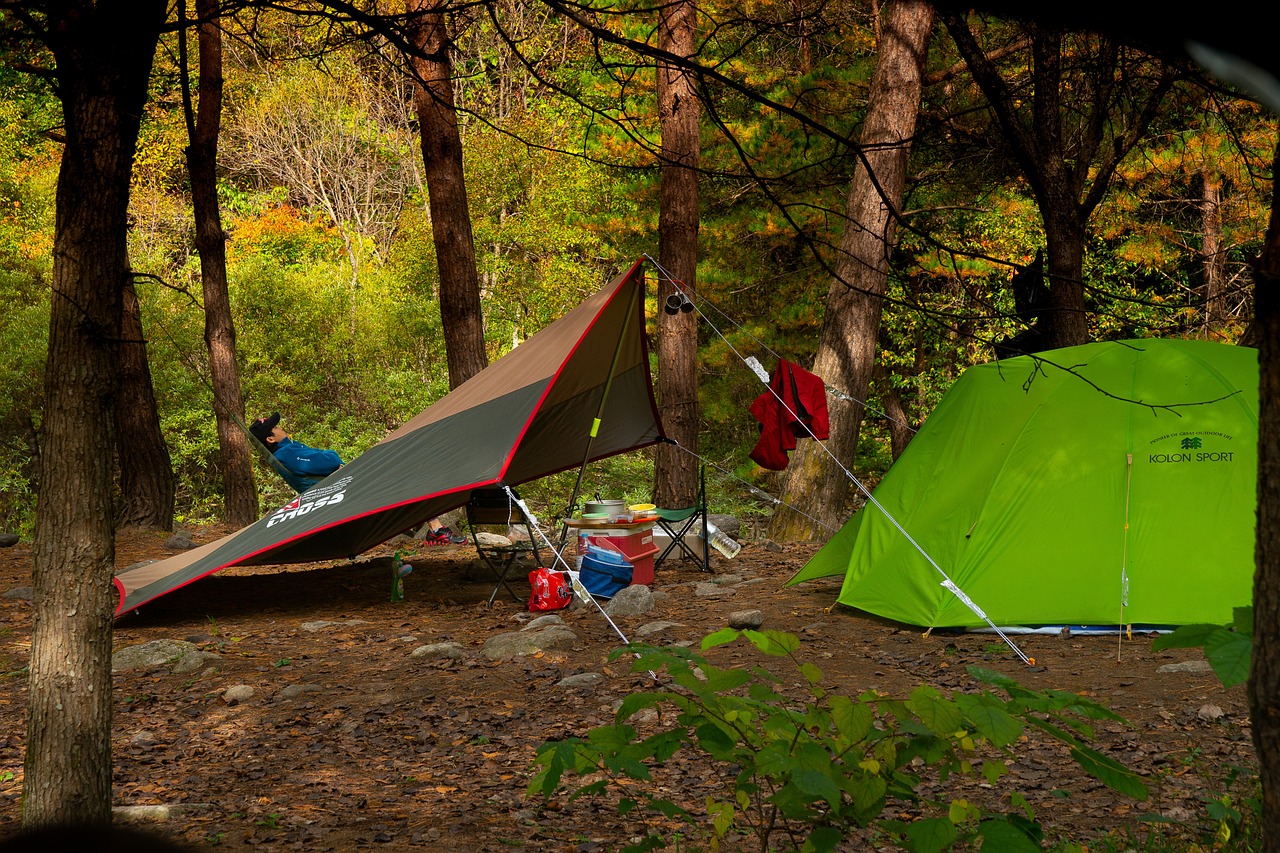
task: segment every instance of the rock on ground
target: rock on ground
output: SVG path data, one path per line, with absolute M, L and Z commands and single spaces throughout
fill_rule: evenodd
M 731 613 L 728 618 L 728 627 L 741 630 L 745 629 L 758 630 L 764 624 L 765 614 L 760 609 L 751 609 L 749 610 L 742 610 Z
M 415 649 L 409 656 L 415 658 L 438 659 L 461 659 L 465 653 L 465 649 L 462 645 L 452 642 L 446 642 L 425 645 Z
M 112 655 L 112 672 L 120 672 L 155 667 L 170 663 L 174 665 L 172 672 L 178 673 L 192 672 L 209 662 L 220 660 L 218 655 L 201 651 L 198 647 L 189 642 L 177 640 L 157 640 L 121 649 Z
M 482 654 L 490 660 L 503 660 L 515 657 L 532 655 L 549 650 L 572 647 L 578 640 L 577 634 L 564 625 L 550 625 L 543 629 L 504 633 L 492 637 L 483 645 Z
M 604 607 L 605 612 L 612 617 L 632 616 L 641 615 L 651 610 L 654 605 L 653 597 L 649 587 L 642 585 L 634 585 L 623 588 Z

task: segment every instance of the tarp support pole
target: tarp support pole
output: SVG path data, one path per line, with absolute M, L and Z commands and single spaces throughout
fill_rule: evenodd
M 565 514 L 565 519 L 571 516 L 579 497 L 586 466 L 590 460 L 592 447 L 601 425 L 605 406 L 608 400 L 623 346 L 626 340 L 626 333 L 635 316 L 637 303 L 643 288 L 636 286 L 633 290 L 622 328 L 619 333 L 617 342 L 596 414 L 591 427 L 583 458 Z M 562 520 L 560 537 L 558 545 L 559 553 L 564 550 L 568 537 L 569 526 Z

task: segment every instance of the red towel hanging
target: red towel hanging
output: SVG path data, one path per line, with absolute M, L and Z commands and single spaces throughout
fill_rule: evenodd
M 829 419 L 824 382 L 821 378 L 784 359 L 780 359 L 769 383 L 771 390 L 760 395 L 750 406 L 750 412 L 761 424 L 761 437 L 749 456 L 761 467 L 772 470 L 784 470 L 789 462 L 788 451 L 795 449 L 797 438 L 811 436 L 821 439 L 829 438 Z

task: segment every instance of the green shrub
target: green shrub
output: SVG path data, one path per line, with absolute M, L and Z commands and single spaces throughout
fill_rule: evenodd
M 922 685 L 903 700 L 868 691 L 854 699 L 824 690 L 819 668 L 795 657 L 800 641 L 787 633 L 724 630 L 704 638 L 703 650 L 744 638 L 766 655 L 792 658 L 809 695 L 801 703 L 780 693 L 780 680 L 762 667 L 722 669 L 690 649 L 634 646 L 614 654 L 634 654 L 633 671 L 667 671 L 669 688 L 629 695 L 618 710 L 615 724 L 592 729 L 583 737 L 545 743 L 538 749 L 529 795 L 554 796 L 567 773 L 583 780 L 570 796 L 597 796 L 613 785 L 620 791 L 619 813 L 626 814 L 641 807 L 688 824 L 716 849 L 733 832 L 754 838 L 758 850 L 829 851 L 855 830 L 869 828 L 911 851 L 938 851 L 962 841 L 996 845 L 992 850 L 1039 850 L 1041 829 L 1026 799 L 1014 792 L 1009 813 L 988 811 L 964 799 L 936 800 L 924 793 L 926 779 L 944 785 L 952 776 L 980 776 L 993 785 L 1007 772 L 1005 758 L 1029 727 L 1061 743 L 1084 770 L 1124 795 L 1145 800 L 1148 788 L 1135 773 L 1090 746 L 1092 720 L 1123 720 L 1105 707 L 1071 692 L 1028 690 L 1007 676 L 975 666 L 968 671 L 980 687 L 972 692 L 946 692 Z M 673 802 L 627 780 L 650 782 L 652 769 L 684 750 L 734 776 L 722 794 L 708 796 L 700 816 L 692 804 Z M 673 707 L 674 722 L 647 737 L 627 722 L 640 710 Z M 910 822 L 884 817 L 888 803 L 904 804 L 918 817 Z M 654 849 L 669 842 L 656 830 L 630 850 Z

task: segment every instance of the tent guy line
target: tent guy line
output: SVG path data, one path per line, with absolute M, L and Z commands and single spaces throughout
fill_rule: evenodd
M 1125 624 L 1125 611 L 1129 604 L 1129 592 L 1128 559 L 1133 466 L 1133 454 L 1129 452 L 1126 456 L 1126 465 L 1124 515 L 1120 569 L 1120 601 L 1119 614 L 1120 618 L 1117 624 L 1121 626 Z M 1123 632 L 1117 632 L 1117 661 L 1121 660 L 1122 650 Z
M 708 465 L 723 475 L 740 483 L 753 495 L 767 501 L 776 506 L 781 506 L 809 520 L 815 525 L 834 533 L 839 531 L 819 519 L 769 493 L 736 475 L 730 470 L 686 447 L 675 440 L 669 438 L 666 443 L 673 445 L 685 453 L 691 455 L 701 463 Z
M 826 443 L 817 438 L 807 422 L 794 411 L 772 386 L 767 377 L 752 367 L 751 363 L 697 305 L 692 303 L 700 319 L 708 325 L 730 350 L 764 385 L 786 412 L 799 424 L 865 497 L 867 501 L 881 511 L 897 529 L 902 536 L 915 548 L 943 579 L 941 584 L 978 617 L 986 622 L 991 630 L 999 636 L 1026 665 L 1033 666 L 1035 661 L 1025 654 L 952 579 L 934 559 L 880 503 L 862 481 L 830 451 Z M 678 282 L 650 256 L 644 255 L 676 288 L 683 288 L 683 282 Z

